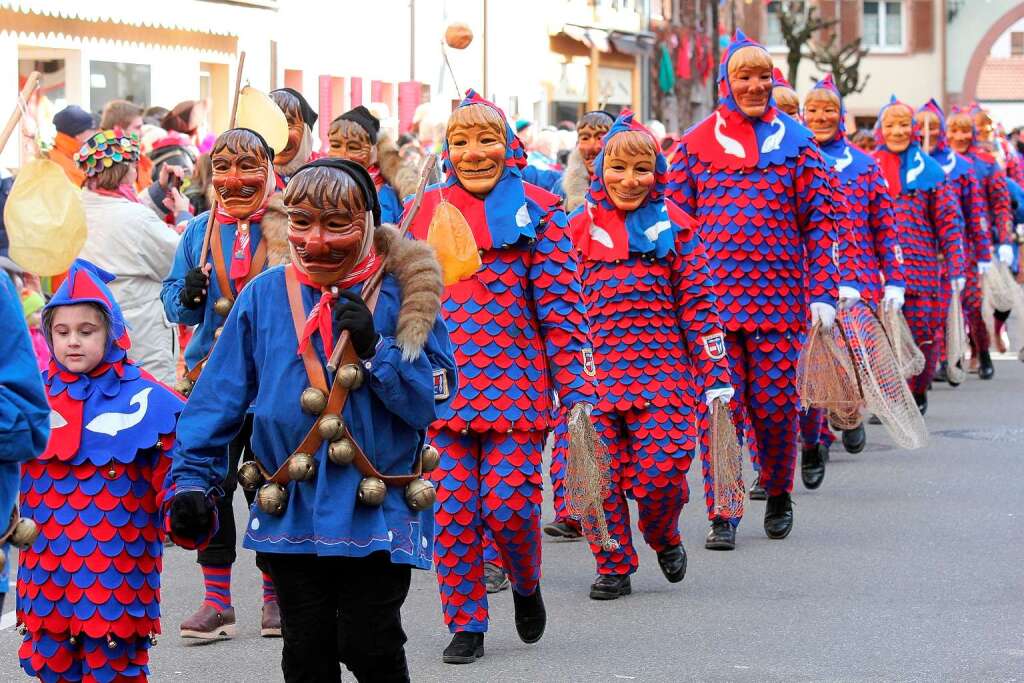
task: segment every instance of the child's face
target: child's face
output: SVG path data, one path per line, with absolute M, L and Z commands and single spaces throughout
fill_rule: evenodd
M 39 328 L 41 323 L 41 311 L 35 311 L 29 314 L 26 319 L 27 325 L 31 328 Z
M 95 307 L 89 304 L 77 304 L 58 307 L 55 311 L 51 323 L 51 336 L 55 358 L 69 371 L 77 373 L 86 373 L 98 366 L 104 355 L 107 342 L 106 326 L 103 317 Z

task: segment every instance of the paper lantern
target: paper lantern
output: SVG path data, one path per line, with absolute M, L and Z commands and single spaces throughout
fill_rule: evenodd
M 445 41 L 448 46 L 454 49 L 462 50 L 469 46 L 473 39 L 473 33 L 469 26 L 461 22 L 454 22 L 449 24 L 445 31 Z
M 284 149 L 288 142 L 288 122 L 282 110 L 270 99 L 268 95 L 250 86 L 246 86 L 240 91 L 235 126 L 248 128 L 259 133 L 273 149 L 276 154 Z
M 86 223 L 80 190 L 71 183 L 59 165 L 47 159 L 34 159 L 23 166 L 16 178 L 5 207 L 4 220 L 10 243 L 9 257 L 27 271 L 40 276 L 51 276 L 66 272 L 79 253 L 86 239 Z

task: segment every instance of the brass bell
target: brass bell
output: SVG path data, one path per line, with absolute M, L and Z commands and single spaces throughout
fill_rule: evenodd
M 341 385 L 347 389 L 352 390 L 358 389 L 363 383 L 364 375 L 362 367 L 356 364 L 347 364 L 340 367 L 337 372 L 337 378 Z
M 175 384 L 175 390 L 179 393 L 187 397 L 190 393 L 194 385 L 194 383 L 188 377 L 184 377 Z
M 262 511 L 268 514 L 276 516 L 282 515 L 286 508 L 289 496 L 287 490 L 279 484 L 271 482 L 262 486 L 258 491 L 256 497 L 257 503 Z
M 296 481 L 306 481 L 311 479 L 315 476 L 316 468 L 316 463 L 312 455 L 308 453 L 296 452 L 288 459 L 288 473 L 291 480 Z
M 237 480 L 240 486 L 246 491 L 255 491 L 264 484 L 265 480 L 264 476 L 258 465 L 255 461 L 250 460 L 241 463 L 238 468 L 237 473 Z
M 302 391 L 300 398 L 300 402 L 302 409 L 308 413 L 315 415 L 319 415 L 326 408 L 327 402 L 327 395 L 321 390 L 314 387 L 308 387 Z
M 356 454 L 356 448 L 354 443 L 349 439 L 342 439 L 337 441 L 330 443 L 328 449 L 328 457 L 333 464 L 341 466 L 352 464 Z
M 215 301 L 213 307 L 215 313 L 223 317 L 227 317 L 229 315 L 234 303 L 227 298 L 222 296 Z
M 156 646 L 158 642 L 158 640 L 156 634 L 152 633 L 150 633 L 148 637 L 150 645 L 152 646 Z
M 116 641 L 111 638 L 108 637 L 107 644 L 108 649 L 112 650 L 116 649 L 117 645 Z
M 358 500 L 365 505 L 372 506 L 380 506 L 386 498 L 387 486 L 379 477 L 370 476 L 362 479 L 358 488 Z
M 436 500 L 436 491 L 431 483 L 423 479 L 415 479 L 406 486 L 405 491 L 405 498 L 408 505 L 412 510 L 418 512 L 432 508 Z
M 440 460 L 440 456 L 439 451 L 433 446 L 428 444 L 423 447 L 421 454 L 421 468 L 423 472 L 430 472 L 434 470 L 439 466 Z
M 223 327 L 217 327 L 214 332 L 213 336 L 214 340 L 219 340 L 223 330 Z
M 23 550 L 28 549 L 34 542 L 39 535 L 40 531 L 39 527 L 32 519 L 21 517 L 17 522 L 9 538 L 10 543 L 18 547 Z
M 323 415 L 318 422 L 318 431 L 321 438 L 327 441 L 331 441 L 340 436 L 343 430 L 344 426 L 343 422 L 340 416 L 336 415 Z

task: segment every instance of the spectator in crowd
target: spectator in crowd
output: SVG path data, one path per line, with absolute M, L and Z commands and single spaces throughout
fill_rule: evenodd
M 164 118 L 169 112 L 167 108 L 160 106 L 152 106 L 143 111 L 143 124 L 158 127 L 162 127 L 162 122 Z
M 557 130 L 550 126 L 542 129 L 534 136 L 531 143 L 527 145 L 528 151 L 527 160 L 529 165 L 537 167 L 543 170 L 552 170 L 559 171 L 563 170 L 556 161 L 560 145 L 559 135 Z
M 198 215 L 210 209 L 212 202 L 211 194 L 212 168 L 212 157 L 208 152 L 199 156 L 196 162 L 191 181 L 185 190 L 185 194 L 191 205 L 193 215 Z
M 76 187 L 80 187 L 85 179 L 85 175 L 79 168 L 73 157 L 85 141 L 95 133 L 97 128 L 95 117 L 76 105 L 70 105 L 53 116 L 53 123 L 57 131 L 52 147 L 46 156 L 59 165 L 64 171 L 68 178 Z
M 41 329 L 41 312 L 46 302 L 40 293 L 32 290 L 23 290 L 21 296 L 23 312 L 40 372 L 48 367 L 51 356 L 44 336 Z
M 170 270 L 179 239 L 178 235 L 141 203 L 132 188 L 138 171 L 139 149 L 137 137 L 115 128 L 93 136 L 79 150 L 78 163 L 87 176 L 82 198 L 89 235 L 79 256 L 116 275 L 110 287 L 122 308 L 124 317 L 132 331 L 133 344 L 128 357 L 165 384 L 173 385 L 176 379 L 177 331 L 166 319 L 160 297 L 162 282 Z M 165 206 L 179 216 L 188 214 L 189 202 L 175 187 L 169 186 Z M 106 167 L 103 162 L 115 151 L 121 159 Z
M 104 106 L 100 120 L 100 129 L 105 130 L 119 128 L 130 134 L 135 134 L 141 137 L 143 122 L 143 108 L 129 100 L 117 99 L 109 102 Z M 142 191 L 151 185 L 151 163 L 147 156 L 140 156 L 138 164 L 138 171 L 134 186 L 137 191 Z

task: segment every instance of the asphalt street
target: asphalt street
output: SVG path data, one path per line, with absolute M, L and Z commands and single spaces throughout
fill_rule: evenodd
M 435 578 L 432 572 L 415 572 L 404 614 L 409 662 L 414 681 L 1010 681 L 1024 679 L 1024 400 L 1024 364 L 1007 359 L 996 362 L 996 379 L 985 383 L 972 376 L 961 388 L 935 387 L 926 419 L 933 436 L 927 448 L 911 452 L 894 450 L 881 427 L 870 427 L 867 451 L 853 457 L 835 445 L 823 487 L 811 493 L 796 484 L 794 532 L 784 541 L 767 540 L 762 531 L 763 502 L 750 502 L 734 553 L 711 552 L 702 548 L 706 522 L 699 500 L 684 511 L 683 531 L 690 562 L 684 582 L 668 585 L 658 569 L 653 552 L 643 547 L 633 595 L 613 602 L 593 602 L 586 596 L 595 568 L 584 544 L 545 541 L 542 585 L 549 616 L 546 635 L 537 645 L 524 645 L 515 635 L 510 593 L 492 596 L 492 625 L 486 639 L 486 657 L 473 665 L 443 665 L 440 654 L 450 638 L 441 621 Z M 163 636 L 152 652 L 153 681 L 280 681 L 280 641 L 259 638 L 260 583 L 251 552 L 242 551 L 234 572 L 233 592 L 240 632 L 236 640 L 190 645 L 177 638 L 178 623 L 200 604 L 202 580 L 192 552 L 169 548 L 163 573 Z M 0 631 L 0 682 L 23 679 L 15 657 L 20 638 L 10 626 Z M 691 491 L 701 491 L 698 466 L 690 472 Z M 236 497 L 236 517 L 244 519 L 243 499 Z

